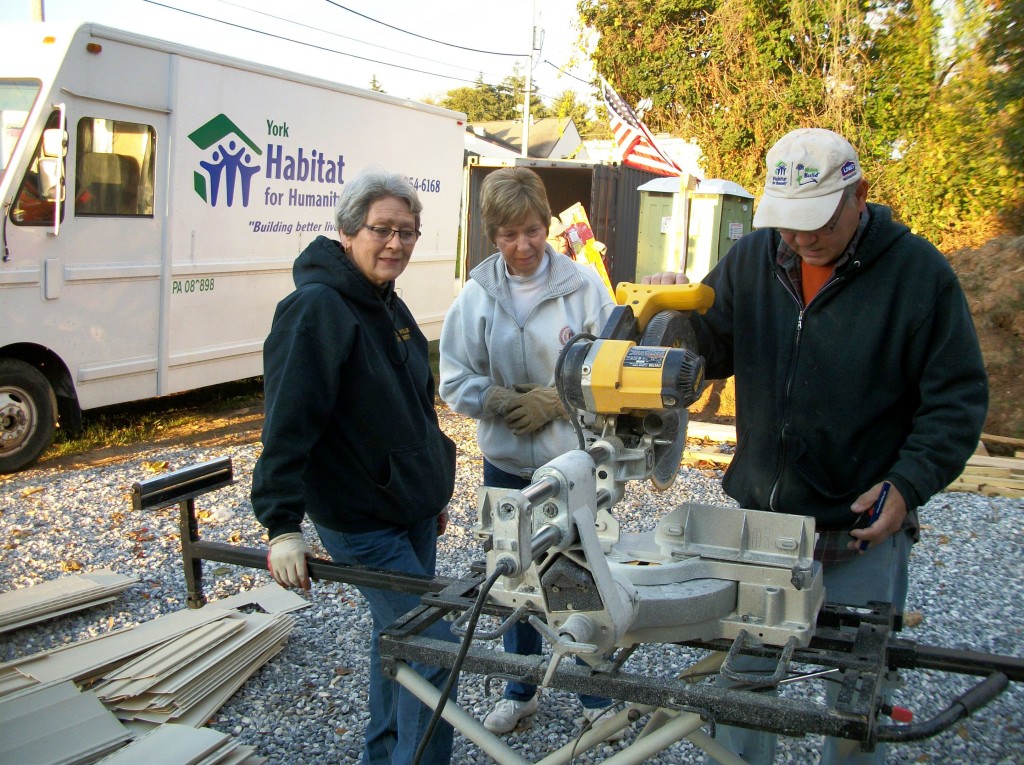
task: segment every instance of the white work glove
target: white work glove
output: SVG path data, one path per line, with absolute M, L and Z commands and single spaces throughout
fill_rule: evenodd
M 270 548 L 267 557 L 268 569 L 280 586 L 300 588 L 308 591 L 310 587 L 310 581 L 305 557 L 313 555 L 300 532 L 291 532 L 274 537 L 269 543 Z

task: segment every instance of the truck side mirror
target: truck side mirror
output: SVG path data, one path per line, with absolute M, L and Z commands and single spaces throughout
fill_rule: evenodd
M 42 150 L 42 154 L 47 157 L 56 158 L 63 158 L 67 152 L 67 132 L 58 128 L 50 128 L 43 131 Z

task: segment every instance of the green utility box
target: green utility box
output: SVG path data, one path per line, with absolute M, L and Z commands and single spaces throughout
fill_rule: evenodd
M 663 271 L 684 271 L 692 282 L 700 281 L 729 249 L 735 241 L 752 230 L 753 196 L 736 183 L 720 179 L 707 179 L 697 183 L 689 176 L 669 177 L 655 179 L 638 187 L 641 195 L 637 253 L 636 281 L 645 275 Z
M 640 194 L 640 207 L 636 264 L 636 282 L 643 276 L 664 271 L 683 271 L 687 226 L 688 196 L 697 186 L 695 179 L 688 175 L 680 177 L 663 177 L 654 179 L 638 187 Z
M 733 182 L 720 179 L 706 179 L 700 183 L 697 189 L 690 193 L 689 220 L 685 271 L 691 282 L 700 281 L 729 250 L 736 241 L 752 230 L 753 196 L 742 187 Z

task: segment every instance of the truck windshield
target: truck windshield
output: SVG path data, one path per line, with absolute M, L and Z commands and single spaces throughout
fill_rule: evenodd
M 36 80 L 24 80 L 0 79 L 0 180 L 2 180 L 16 144 L 21 135 L 28 114 L 40 90 L 40 82 Z

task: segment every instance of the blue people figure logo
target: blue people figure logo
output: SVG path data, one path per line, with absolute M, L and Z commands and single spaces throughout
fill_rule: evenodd
M 222 198 L 227 207 L 234 205 L 236 189 L 240 190 L 242 207 L 248 207 L 251 177 L 259 171 L 261 166 L 254 163 L 254 155 L 263 155 L 261 149 L 254 143 L 224 114 L 220 114 L 189 134 L 190 140 L 203 151 L 209 150 L 208 158 L 198 161 L 203 172 L 194 171 L 194 187 L 197 194 L 212 207 L 216 207 Z

